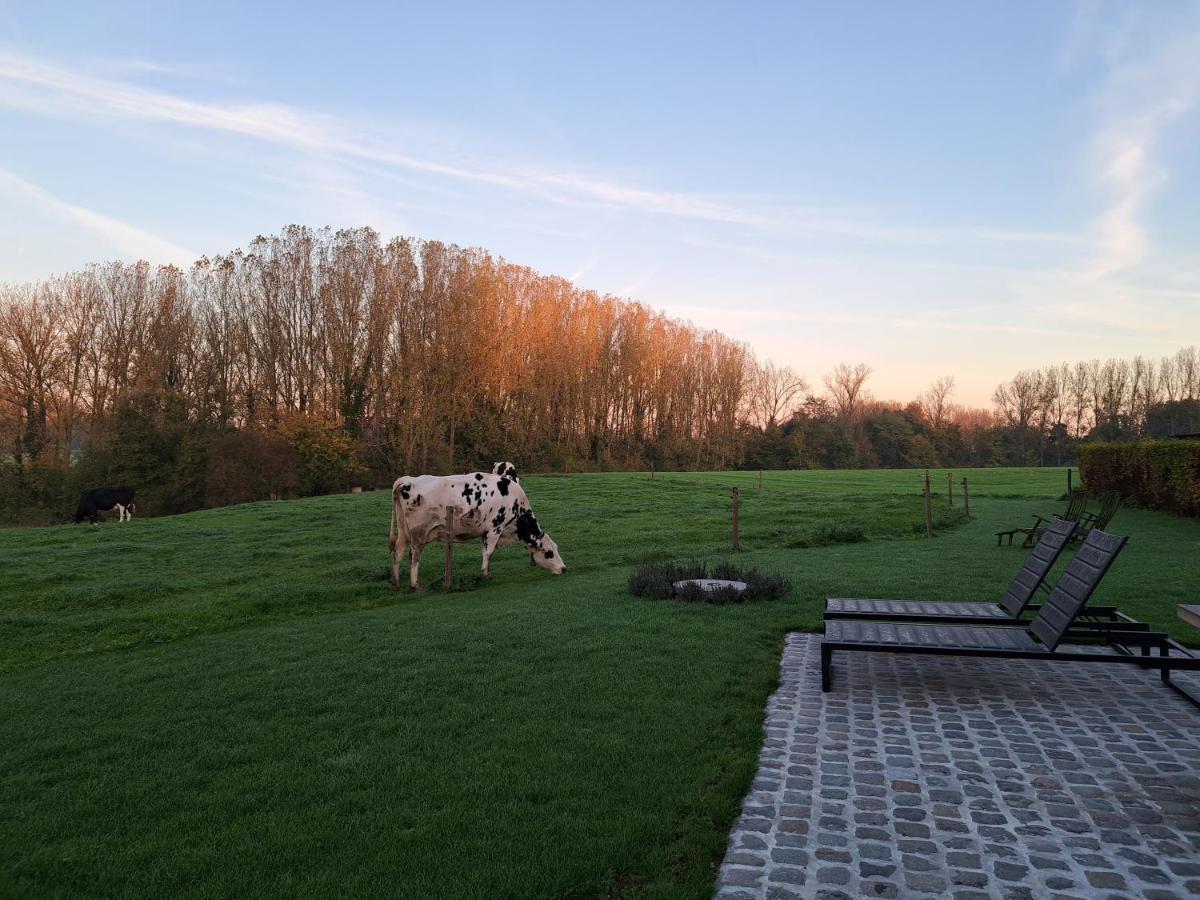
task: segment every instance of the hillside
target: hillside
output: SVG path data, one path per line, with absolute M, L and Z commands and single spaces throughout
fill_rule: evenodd
M 1024 553 L 996 546 L 990 532 L 1055 508 L 1065 474 L 1047 469 L 971 471 L 973 521 L 921 537 L 917 472 L 767 472 L 761 493 L 751 473 L 529 477 L 523 480 L 541 522 L 558 542 L 571 573 L 554 579 L 512 548 L 497 554 L 488 583 L 477 580 L 478 548 L 464 545 L 458 554 L 460 591 L 393 592 L 387 584 L 388 497 L 385 492 L 256 504 L 131 523 L 7 531 L 0 546 L 0 714 L 10 740 L 0 741 L 2 894 L 164 896 L 327 894 L 378 896 L 403 886 L 415 896 L 598 896 L 620 888 L 645 896 L 707 897 L 729 825 L 755 768 L 764 702 L 775 682 L 780 648 L 788 630 L 819 628 L 820 599 L 828 593 L 985 599 L 1001 592 Z M 728 536 L 728 487 L 741 487 L 743 561 L 787 574 L 794 591 L 783 601 L 751 606 L 707 607 L 634 600 L 623 587 L 635 561 L 721 555 Z M 1175 631 L 1174 603 L 1200 594 L 1200 570 L 1182 564 L 1200 537 L 1200 523 L 1122 509 L 1113 528 L 1134 538 L 1096 597 Z M 824 524 L 860 524 L 867 540 L 855 544 L 789 549 Z M 442 554 L 430 552 L 422 580 L 433 583 Z

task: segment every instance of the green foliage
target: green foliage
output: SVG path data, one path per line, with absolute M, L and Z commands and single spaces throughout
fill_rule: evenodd
M 809 530 L 801 536 L 790 541 L 787 546 L 800 549 L 844 543 L 859 543 L 867 540 L 865 528 L 861 524 L 848 523 L 844 524 L 823 524 Z
M 1200 400 L 1192 399 L 1174 400 L 1150 407 L 1147 411 L 1144 432 L 1147 437 L 1162 439 L 1172 438 L 1176 435 L 1200 433 Z
M 70 501 L 70 486 L 62 468 L 43 460 L 19 464 L 12 458 L 0 457 L 0 522 L 18 522 L 41 525 L 64 521 L 67 514 L 64 510 Z
M 1200 515 L 1200 440 L 1164 440 L 1160 441 L 1143 441 L 1132 444 L 1090 444 L 1079 448 L 1080 475 L 1089 494 L 1096 495 L 1108 491 L 1117 491 L 1127 500 L 1140 506 L 1194 516 Z
M 872 448 L 880 466 L 886 468 L 897 468 L 912 464 L 909 459 L 912 449 L 915 434 L 913 422 L 900 412 L 884 411 L 870 421 L 867 430 Z
M 701 561 L 684 562 L 654 562 L 640 566 L 629 576 L 628 589 L 631 594 L 641 597 L 718 605 L 779 599 L 790 590 L 791 585 L 781 574 L 762 572 L 752 567 L 744 568 L 727 561 L 712 563 Z M 741 581 L 747 585 L 743 592 L 729 587 L 708 591 L 694 585 L 687 585 L 677 589 L 675 582 L 697 579 L 711 579 Z
M 301 492 L 301 465 L 297 452 L 283 437 L 275 433 L 256 429 L 239 430 L 214 436 L 210 442 L 205 483 L 205 506 L 216 507 L 243 502 L 294 497 Z
M 964 523 L 967 519 L 962 509 L 958 507 L 949 507 L 944 505 L 939 494 L 934 493 L 932 502 L 933 524 L 935 532 L 953 529 Z M 922 516 L 919 521 L 915 521 L 911 526 L 914 533 L 925 534 L 927 530 L 926 522 L 922 511 Z
M 277 432 L 293 450 L 300 464 L 299 480 L 300 492 L 307 495 L 327 493 L 348 488 L 351 480 L 365 474 L 357 459 L 355 443 L 348 433 L 334 424 L 316 417 L 296 413 L 283 420 Z

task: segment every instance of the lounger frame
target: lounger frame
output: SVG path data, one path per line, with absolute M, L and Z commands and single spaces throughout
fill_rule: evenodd
M 1171 671 L 1200 671 L 1200 658 L 1164 633 L 1114 630 L 1104 635 L 1114 652 L 1104 653 L 1064 650 L 1027 650 L 954 647 L 931 645 L 887 645 L 824 641 L 821 650 L 822 691 L 827 692 L 832 689 L 832 665 L 834 652 L 879 652 L 923 655 L 1036 660 L 1054 662 L 1083 662 L 1103 664 L 1123 664 L 1159 670 L 1161 682 L 1200 709 L 1200 698 L 1171 680 Z M 1130 648 L 1136 648 L 1141 652 L 1135 653 Z M 1073 636 L 1088 637 L 1081 634 Z
M 1032 549 L 1003 597 L 994 603 L 966 603 L 937 601 L 843 598 L 826 598 L 824 619 L 847 619 L 944 624 L 978 624 L 1001 625 L 1027 624 L 1023 619 L 1026 613 L 1040 611 L 1043 606 L 1032 602 L 1039 589 L 1047 590 L 1045 579 L 1074 534 L 1077 524 L 1072 520 L 1056 519 L 1048 528 L 1043 539 Z M 1069 564 L 1064 573 L 1076 579 L 1086 579 L 1089 568 L 1102 562 L 1103 553 L 1118 553 L 1124 544 L 1108 540 L 1107 549 L 1096 550 L 1100 538 Z M 1137 627 L 1138 623 L 1111 607 L 1089 609 L 1080 623 L 1084 628 L 1101 630 L 1113 627 Z
M 1171 671 L 1200 671 L 1200 659 L 1166 634 L 1146 630 L 1141 624 L 1130 621 L 1128 628 L 1117 622 L 1101 631 L 1078 627 L 1087 601 L 1127 541 L 1125 537 L 1093 529 L 1033 619 L 1025 624 L 955 624 L 942 619 L 935 624 L 841 619 L 828 620 L 821 652 L 822 691 L 832 689 L 832 666 L 834 652 L 876 652 L 944 656 L 1122 664 L 1159 669 L 1162 682 L 1199 707 L 1200 700 L 1170 680 Z M 1057 649 L 1066 638 L 1104 641 L 1113 652 L 1087 652 L 1081 649 Z M 953 630 L 949 641 L 938 640 L 938 625 Z M 872 631 L 883 636 L 853 638 L 856 631 Z

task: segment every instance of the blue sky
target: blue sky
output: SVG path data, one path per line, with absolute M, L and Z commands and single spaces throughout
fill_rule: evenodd
M 876 396 L 907 400 L 940 375 L 955 374 L 959 401 L 984 405 L 994 385 L 1020 368 L 1096 356 L 1164 355 L 1200 337 L 1200 3 L 1156 3 L 534 4 L 203 4 L 125 3 L 33 4 L 0 0 L 0 281 L 25 281 L 111 257 L 180 262 L 230 249 L 289 223 L 355 225 L 476 246 L 602 291 L 628 296 L 745 340 L 761 355 L 796 367 L 814 384 L 839 361 L 869 362 Z

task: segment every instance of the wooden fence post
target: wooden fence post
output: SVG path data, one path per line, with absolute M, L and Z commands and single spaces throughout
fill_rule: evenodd
M 933 517 L 930 484 L 930 478 L 928 470 L 926 470 L 923 481 L 925 514 L 926 522 L 927 537 L 932 538 L 934 533 L 933 524 Z
M 948 503 L 951 508 L 954 504 L 953 491 L 953 486 L 952 473 L 947 472 L 948 499 Z
M 739 490 L 736 486 L 731 489 L 732 503 L 732 548 L 734 552 L 740 552 L 739 527 Z
M 455 511 L 453 507 L 447 507 L 444 525 L 445 567 L 443 581 L 443 589 L 449 589 L 452 583 L 453 569 L 453 555 L 455 520 Z
M 964 505 L 964 514 L 969 520 L 970 516 L 968 482 L 966 477 L 964 476 L 962 480 L 963 497 Z
M 762 491 L 763 481 L 763 472 L 761 468 L 758 471 L 758 490 Z
M 1072 475 L 1073 470 L 1070 468 L 1068 468 L 1067 477 L 1067 493 L 1069 498 L 1073 492 Z

